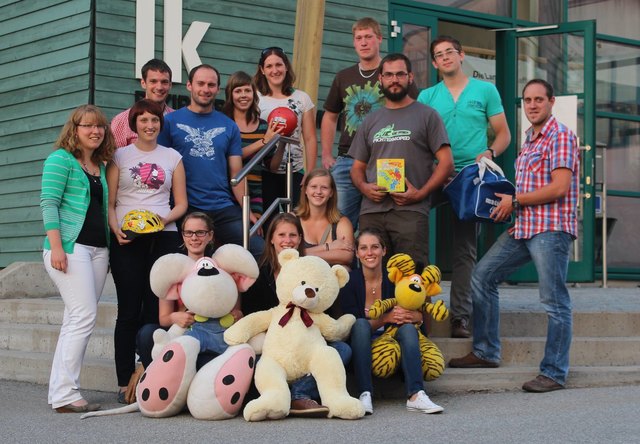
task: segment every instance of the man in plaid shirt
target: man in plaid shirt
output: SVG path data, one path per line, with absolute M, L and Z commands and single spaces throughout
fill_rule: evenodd
M 157 59 L 150 59 L 141 69 L 142 78 L 140 82 L 142 87 L 145 91 L 145 98 L 160 104 L 163 108 L 164 115 L 174 110 L 165 103 L 172 86 L 171 78 L 173 73 L 170 68 L 164 61 Z M 138 135 L 129 128 L 129 108 L 118 114 L 113 118 L 110 127 L 115 139 L 116 147 L 124 147 L 137 141 Z
M 544 356 L 540 366 L 540 375 L 523 385 L 523 390 L 531 392 L 546 392 L 564 388 L 569 368 L 569 352 L 572 330 L 571 300 L 566 285 L 571 243 L 577 236 L 577 216 L 576 211 L 579 188 L 579 153 L 575 134 L 551 115 L 555 99 L 552 86 L 544 80 L 535 79 L 528 82 L 523 89 L 523 104 L 527 118 L 531 124 L 521 151 L 516 161 L 516 196 L 497 194 L 501 201 L 492 214 L 496 221 L 506 220 L 515 211 L 515 225 L 501 236 L 476 266 L 472 278 L 473 316 L 473 351 L 463 357 L 451 360 L 448 366 L 463 368 L 498 367 L 500 362 L 499 315 L 498 285 L 519 267 L 533 260 L 538 273 L 540 300 L 548 314 L 548 330 Z

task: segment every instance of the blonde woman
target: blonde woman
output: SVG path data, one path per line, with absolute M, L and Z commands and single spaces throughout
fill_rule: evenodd
M 55 145 L 57 149 L 45 159 L 42 177 L 41 206 L 46 237 L 44 243 L 43 260 L 47 272 L 57 287 L 65 305 L 63 321 L 54 356 L 49 384 L 48 402 L 58 413 L 83 412 L 98 410 L 100 405 L 86 402 L 80 392 L 80 374 L 87 345 L 96 321 L 98 302 L 103 289 L 107 273 L 109 256 L 108 212 L 107 208 L 108 194 L 105 173 L 105 163 L 111 159 L 115 145 L 106 117 L 98 108 L 92 105 L 83 105 L 74 110 L 65 124 Z

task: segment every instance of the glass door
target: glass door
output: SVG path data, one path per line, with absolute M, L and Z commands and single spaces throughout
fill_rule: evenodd
M 434 17 L 420 13 L 416 10 L 408 11 L 400 9 L 390 10 L 389 45 L 389 52 L 399 52 L 404 54 L 411 60 L 414 78 L 417 88 L 421 90 L 435 83 L 435 71 L 431 63 L 429 47 L 433 37 L 437 35 L 437 21 Z
M 510 157 L 504 160 L 508 175 L 514 178 L 513 164 L 521 145 L 523 131 L 528 128 L 529 122 L 523 117 L 521 102 L 521 92 L 527 81 L 536 78 L 545 79 L 553 85 L 558 100 L 553 112 L 559 120 L 571 118 L 559 116 L 575 116 L 575 123 L 563 122 L 574 129 L 579 139 L 580 149 L 580 196 L 578 204 L 579 236 L 574 242 L 567 281 L 576 282 L 594 281 L 595 167 L 595 21 L 584 21 L 554 25 L 498 31 L 498 71 L 504 73 L 504 95 L 507 117 L 512 129 L 512 146 L 517 147 L 504 154 Z M 537 281 L 537 276 L 532 264 L 511 276 L 513 281 Z M 561 111 L 559 102 L 566 102 L 570 104 L 566 112 Z

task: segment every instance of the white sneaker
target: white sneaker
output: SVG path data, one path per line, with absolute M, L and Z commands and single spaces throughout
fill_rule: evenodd
M 407 410 L 412 411 L 425 413 L 430 414 L 443 412 L 444 408 L 432 402 L 425 392 L 421 390 L 417 394 L 417 395 L 414 401 L 408 400 L 406 404 Z
M 362 404 L 363 407 L 366 415 L 370 415 L 373 413 L 372 400 L 371 394 L 369 391 L 365 391 L 360 394 L 359 399 Z

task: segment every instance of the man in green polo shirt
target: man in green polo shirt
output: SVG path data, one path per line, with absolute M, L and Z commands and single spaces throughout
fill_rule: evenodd
M 463 72 L 462 65 L 465 54 L 459 41 L 450 36 L 440 36 L 431 43 L 430 48 L 433 66 L 439 71 L 443 81 L 419 93 L 418 101 L 435 108 L 440 114 L 444 121 L 451 145 L 456 172 L 460 171 L 463 167 L 476 162 L 482 157 L 494 158 L 507 149 L 511 138 L 500 97 L 494 85 L 488 82 L 470 78 Z M 468 325 L 472 309 L 470 285 L 470 277 L 476 261 L 476 252 L 477 226 L 475 222 L 460 221 L 453 214 L 452 275 L 450 302 L 452 329 L 452 337 L 467 338 L 471 336 Z M 488 146 L 487 123 L 496 135 L 493 143 Z

